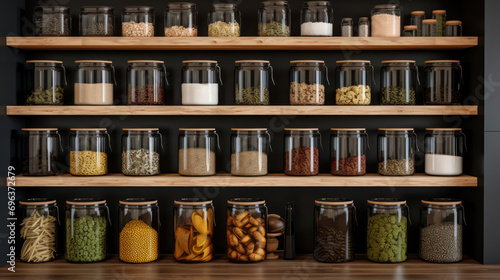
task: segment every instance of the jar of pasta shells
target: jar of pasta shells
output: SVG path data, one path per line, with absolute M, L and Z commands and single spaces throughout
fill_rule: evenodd
M 85 128 L 81 129 L 77 128 L 72 128 L 70 131 L 70 171 L 71 175 L 82 176 L 93 176 L 106 175 L 108 172 L 108 147 L 110 138 L 106 128 Z
M 325 105 L 325 85 L 328 81 L 328 69 L 324 61 L 318 60 L 296 60 L 290 62 L 290 105 Z
M 371 95 L 372 81 L 374 84 L 373 67 L 370 61 L 360 60 L 346 60 L 342 61 L 337 61 L 336 76 L 337 83 L 336 96 L 336 105 L 370 105 L 371 101 Z

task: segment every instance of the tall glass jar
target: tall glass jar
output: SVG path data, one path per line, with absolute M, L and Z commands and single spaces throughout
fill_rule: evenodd
M 75 69 L 74 101 L 76 105 L 113 105 L 113 96 L 114 84 L 116 84 L 115 75 L 115 69 L 113 66 L 111 61 L 85 60 L 74 61 L 77 65 Z
M 184 198 L 174 201 L 174 259 L 179 262 L 191 263 L 196 262 L 210 262 L 214 257 L 214 247 L 213 243 L 214 231 L 214 210 L 213 201 L 201 198 Z
M 35 29 L 35 36 L 71 36 L 71 28 L 72 20 L 70 11 L 70 7 L 60 6 L 38 6 L 34 8 L 34 18 L 33 18 Z
M 328 69 L 324 61 L 318 60 L 297 60 L 293 61 L 290 61 L 290 105 L 325 105 L 325 85 L 327 81 L 329 85 L 328 76 Z
M 260 176 L 267 175 L 268 171 L 268 158 L 270 143 L 270 135 L 266 128 L 231 128 L 231 174 L 238 176 Z
M 319 163 L 320 133 L 318 128 L 286 128 L 284 137 L 285 169 L 284 173 L 287 175 L 297 176 L 312 175 L 319 175 Z
M 119 201 L 119 259 L 124 262 L 129 263 L 146 263 L 156 261 L 159 256 L 159 236 L 160 222 L 158 201 L 156 200 L 141 198 L 129 198 Z
M 384 263 L 397 263 L 404 262 L 407 258 L 407 245 L 408 247 L 407 233 L 409 217 L 409 209 L 405 200 L 390 198 L 377 198 L 367 201 L 368 211 L 367 238 L 367 257 L 369 261 Z
M 196 37 L 198 34 L 198 14 L 197 9 L 195 3 L 181 2 L 171 2 L 167 3 L 167 7 L 165 11 L 164 23 L 165 27 L 165 37 Z
M 422 200 L 420 215 L 420 257 L 425 261 L 437 263 L 451 263 L 460 262 L 463 257 L 463 228 L 465 220 L 464 215 L 464 209 L 462 205 L 462 201 L 455 199 L 441 198 L 430 199 Z
M 344 37 L 353 37 L 354 35 L 354 26 L 353 19 L 351 18 L 343 18 L 341 24 L 341 36 Z
M 154 37 L 155 32 L 154 28 L 155 20 L 155 13 L 153 7 L 145 6 L 127 6 L 123 8 L 122 19 L 122 35 L 125 37 Z
M 21 249 L 19 257 L 22 262 L 33 263 L 38 263 L 51 261 L 57 258 L 58 250 L 58 242 L 59 212 L 56 200 L 44 198 L 31 198 L 19 202 L 21 213 L 20 233 L 21 243 Z
M 462 21 L 456 20 L 446 21 L 446 36 L 451 37 L 458 37 L 463 36 Z
M 80 36 L 113 36 L 115 28 L 114 27 L 114 11 L 113 7 L 101 6 L 86 6 L 81 8 L 80 13 Z
M 26 63 L 26 105 L 64 105 L 64 97 L 65 87 L 67 86 L 66 75 L 66 71 L 62 61 L 40 60 L 28 60 Z
M 374 79 L 373 67 L 370 61 L 360 60 L 346 60 L 342 61 L 337 61 L 336 74 L 337 81 L 336 98 L 336 105 L 371 105 L 371 94 L 372 82 Z
M 333 36 L 333 30 L 334 22 L 333 9 L 330 1 L 304 1 L 304 3 L 301 12 L 301 36 L 323 36 L 328 37 Z
M 426 19 L 425 12 L 426 11 L 412 11 L 411 14 L 411 25 L 416 26 L 417 26 L 417 36 L 422 36 L 422 21 Z
M 418 35 L 418 27 L 415 25 L 406 25 L 408 26 L 404 26 L 403 31 L 403 36 L 406 37 L 417 37 Z
M 180 175 L 189 176 L 210 176 L 216 174 L 216 149 L 219 145 L 219 137 L 214 128 L 179 128 L 179 157 L 178 170 Z
M 70 171 L 71 175 L 82 176 L 93 176 L 106 175 L 108 172 L 108 155 L 107 150 L 110 142 L 109 135 L 106 128 L 85 128 L 81 129 L 77 128 L 70 128 Z
M 331 143 L 331 173 L 334 175 L 355 176 L 366 175 L 366 167 L 368 140 L 368 135 L 365 128 L 332 128 Z
M 360 17 L 358 23 L 358 37 L 370 37 L 370 21 L 368 17 Z
M 239 37 L 241 33 L 240 29 L 241 25 L 241 12 L 237 9 L 237 5 L 232 3 L 214 3 L 208 17 L 208 37 Z
M 372 33 L 372 37 L 400 37 L 401 31 L 401 15 L 400 6 L 395 4 L 382 4 L 378 5 L 374 5 L 371 12 Z
M 425 136 L 425 173 L 429 175 L 448 176 L 458 176 L 462 174 L 463 168 L 463 160 L 465 141 L 465 136 L 463 133 L 461 128 L 427 128 Z
M 148 176 L 160 174 L 160 155 L 162 146 L 162 136 L 160 133 L 158 128 L 123 128 L 122 145 L 122 173 L 126 175 L 135 176 Z
M 58 159 L 59 155 L 59 148 L 62 152 L 61 138 L 57 128 L 22 128 L 22 174 L 25 176 L 53 176 L 59 173 Z
M 219 81 L 222 86 L 221 71 L 217 61 L 205 60 L 188 60 L 183 61 L 182 76 L 182 105 L 217 105 L 219 97 Z
M 427 19 L 422 21 L 422 36 L 425 37 L 437 37 L 438 35 L 438 29 L 437 20 L 433 19 Z
M 268 211 L 265 200 L 254 198 L 234 198 L 228 200 L 226 213 L 227 221 L 226 225 L 227 245 L 227 250 L 226 255 L 229 260 L 233 262 L 258 262 L 266 259 L 266 248 L 267 240 L 266 236 L 267 230 L 267 219 Z
M 315 237 L 314 258 L 316 261 L 330 263 L 338 263 L 352 261 L 354 256 L 354 234 L 355 208 L 353 200 L 342 198 L 323 198 L 315 200 L 314 213 L 314 233 Z
M 106 201 L 92 198 L 77 198 L 66 201 L 66 261 L 76 263 L 85 263 L 98 262 L 106 259 L 107 249 L 107 239 L 109 215 L 109 210 Z
M 145 60 L 134 60 L 128 61 L 129 65 L 127 70 L 128 74 L 128 105 L 163 105 L 165 98 L 165 87 L 167 83 L 166 76 L 166 69 L 163 61 Z
M 435 60 L 431 61 L 426 61 L 424 70 L 425 80 L 425 105 L 461 105 L 461 93 L 463 85 L 463 75 L 462 68 L 459 60 Z
M 273 69 L 269 61 L 261 60 L 241 60 L 235 62 L 235 103 L 238 105 L 270 105 L 270 80 L 274 85 L 273 73 Z
M 446 28 L 447 14 L 446 10 L 435 10 L 433 11 L 432 12 L 432 18 L 437 20 L 437 36 L 446 36 Z
M 413 128 L 379 128 L 378 143 L 378 152 L 379 156 L 378 173 L 382 175 L 395 176 L 412 176 L 415 172 L 415 154 L 417 149 L 417 136 Z
M 259 22 L 258 27 L 258 32 L 259 36 L 284 37 L 289 37 L 291 34 L 291 11 L 288 5 L 288 1 L 282 0 L 266 0 L 262 1 L 258 13 Z
M 381 74 L 381 105 L 416 105 L 416 99 L 417 81 L 420 85 L 417 63 L 413 60 L 390 60 L 386 61 L 382 61 Z

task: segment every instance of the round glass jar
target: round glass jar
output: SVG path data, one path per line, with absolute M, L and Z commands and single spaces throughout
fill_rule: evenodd
M 446 36 L 451 37 L 458 37 L 463 36 L 462 21 L 456 20 L 446 21 Z
M 416 105 L 416 101 L 417 81 L 420 85 L 417 63 L 413 60 L 390 60 L 386 61 L 382 61 L 381 74 L 381 105 Z
M 210 262 L 214 257 L 214 247 L 213 243 L 214 231 L 214 210 L 213 201 L 201 198 L 184 198 L 174 201 L 174 259 L 179 262 L 189 263 L 204 262 Z
M 276 37 L 289 37 L 291 34 L 291 11 L 288 5 L 288 1 L 280 0 L 266 0 L 261 2 L 261 5 L 258 12 L 258 32 L 259 36 Z
M 205 60 L 188 60 L 183 62 L 183 66 L 182 70 L 183 74 L 182 79 L 182 105 L 217 105 L 219 97 L 219 81 L 222 86 L 221 71 L 217 61 Z
M 360 17 L 358 23 L 358 37 L 370 37 L 370 21 L 368 17 Z
M 154 28 L 155 20 L 155 13 L 153 7 L 145 6 L 127 6 L 123 8 L 122 19 L 122 35 L 125 37 L 154 37 L 155 32 Z
M 34 15 L 33 19 L 34 23 L 35 33 L 36 36 L 71 36 L 71 28 L 72 20 L 70 11 L 70 7 L 60 6 L 38 6 L 34 8 Z
M 346 60 L 342 61 L 337 61 L 336 74 L 337 81 L 336 92 L 336 105 L 371 105 L 371 96 L 372 80 L 374 84 L 374 70 L 370 61 L 360 60 Z
M 171 2 L 167 3 L 167 7 L 165 11 L 164 23 L 165 27 L 165 37 L 196 37 L 198 34 L 198 14 L 197 9 L 195 3 L 181 2 Z
M 75 69 L 74 100 L 75 105 L 113 105 L 113 96 L 114 84 L 116 84 L 115 73 L 115 69 L 113 66 L 111 61 L 83 60 L 75 61 L 77 65 Z
M 463 85 L 463 75 L 462 68 L 459 60 L 435 60 L 431 61 L 426 61 L 424 69 L 425 81 L 425 105 L 461 105 L 461 93 Z
M 123 128 L 122 145 L 122 172 L 124 175 L 137 176 L 151 176 L 160 174 L 160 156 L 162 145 L 162 136 L 160 133 L 158 128 Z
M 163 105 L 165 102 L 165 90 L 167 82 L 166 77 L 166 69 L 163 61 L 145 60 L 134 60 L 128 61 L 129 65 L 127 70 L 128 76 L 128 105 Z
M 231 174 L 238 176 L 263 176 L 268 174 L 268 157 L 270 145 L 270 135 L 266 128 L 231 128 Z
M 353 19 L 351 18 L 343 18 L 341 24 L 341 36 L 344 37 L 353 37 L 354 35 L 354 26 Z
M 318 60 L 297 60 L 293 61 L 290 61 L 290 105 L 325 105 L 325 85 L 327 81 L 329 85 L 328 76 L 328 69 L 324 61 Z
M 418 27 L 415 25 L 406 25 L 408 26 L 404 26 L 403 36 L 406 37 L 417 37 L 418 35 Z
M 67 86 L 66 75 L 66 71 L 62 61 L 40 60 L 28 60 L 26 63 L 26 105 L 64 105 L 64 97 L 65 87 Z
M 437 20 L 433 19 L 427 19 L 422 21 L 422 36 L 425 37 L 434 37 L 438 36 L 438 29 Z
M 461 128 L 427 128 L 425 136 L 425 172 L 427 175 L 448 176 L 458 176 L 462 174 L 463 168 L 463 159 L 465 143 L 465 136 L 463 133 Z
M 113 7 L 101 6 L 85 6 L 80 9 L 80 36 L 113 36 L 115 28 L 114 27 L 114 11 Z
M 211 176 L 216 174 L 216 148 L 219 144 L 219 137 L 214 128 L 179 128 L 179 157 L 178 170 L 180 175 L 187 176 Z
M 395 4 L 382 4 L 378 5 L 374 5 L 371 12 L 371 16 L 372 30 L 371 28 L 372 37 L 400 37 L 401 31 L 401 15 L 400 6 Z
M 273 73 L 273 69 L 269 61 L 261 60 L 242 60 L 238 61 L 235 61 L 235 102 L 238 105 L 270 105 L 270 80 L 274 85 Z
M 295 176 L 315 175 L 319 175 L 319 163 L 320 133 L 318 128 L 286 128 L 284 138 L 285 169 L 284 174 Z
M 208 37 L 239 37 L 241 33 L 240 29 L 241 25 L 241 12 L 237 9 L 237 5 L 232 3 L 214 3 L 210 12 L 208 16 Z
M 258 262 L 266 259 L 266 248 L 267 240 L 266 236 L 267 230 L 267 219 L 268 211 L 265 200 L 254 198 L 234 198 L 228 200 L 226 214 L 227 220 L 226 224 L 227 246 L 227 250 L 226 255 L 229 260 L 233 262 Z
M 78 176 L 95 176 L 106 175 L 108 172 L 108 155 L 107 150 L 110 142 L 110 138 L 106 128 L 70 128 L 70 174 Z
M 59 164 L 58 160 L 59 156 L 59 148 L 62 153 L 61 138 L 57 128 L 22 128 L 22 174 L 25 176 L 53 176 L 59 174 Z
M 446 28 L 447 14 L 446 10 L 436 10 L 432 11 L 432 18 L 437 20 L 437 35 L 435 36 L 446 36 Z
M 412 176 L 415 172 L 415 155 L 417 148 L 417 136 L 413 128 L 379 128 L 378 143 L 378 152 L 379 156 L 378 173 L 382 175 L 395 176 Z
M 413 26 L 417 26 L 417 29 L 416 36 L 422 36 L 422 21 L 426 19 L 425 12 L 426 11 L 412 11 L 411 14 L 411 25 Z
M 301 36 L 321 36 L 328 37 L 333 36 L 333 30 L 334 22 L 333 9 L 331 3 L 328 1 L 304 1 L 304 3 L 301 12 Z
M 331 172 L 333 175 L 354 176 L 366 175 L 366 168 L 368 140 L 368 135 L 365 128 L 332 128 L 331 143 Z

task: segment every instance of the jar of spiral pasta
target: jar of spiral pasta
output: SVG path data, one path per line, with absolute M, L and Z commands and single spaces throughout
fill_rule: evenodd
M 70 174 L 78 176 L 93 176 L 106 175 L 108 172 L 108 147 L 109 146 L 110 138 L 106 128 L 70 128 Z

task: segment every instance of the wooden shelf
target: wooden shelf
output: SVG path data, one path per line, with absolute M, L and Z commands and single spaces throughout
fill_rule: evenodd
M 162 174 L 157 176 L 143 177 L 125 176 L 121 174 L 111 174 L 104 176 L 86 177 L 73 176 L 66 174 L 61 176 L 39 177 L 32 177 L 16 176 L 16 187 L 138 187 L 142 186 L 151 187 L 477 187 L 477 178 L 472 176 L 464 175 L 456 177 L 446 177 L 430 176 L 423 174 L 416 174 L 412 176 L 403 176 L 397 177 L 372 174 L 354 177 L 334 176 L 330 174 L 321 174 L 317 176 L 287 176 L 283 174 L 271 174 L 260 177 L 239 177 L 228 174 L 219 174 L 215 176 L 201 177 L 187 177 L 176 174 Z
M 478 106 L 382 106 L 378 105 L 364 106 L 230 106 L 220 105 L 218 106 L 7 106 L 6 111 L 7 115 L 22 115 L 27 116 L 50 115 L 56 115 L 60 116 L 67 115 L 478 115 Z
M 351 38 L 339 37 L 240 37 L 233 38 L 213 37 L 176 37 L 157 37 L 141 38 L 119 37 L 7 37 L 7 45 L 13 47 L 26 50 L 453 50 L 470 48 L 478 45 L 478 37 L 404 37 L 392 38 L 370 37 L 365 38 L 355 37 Z

